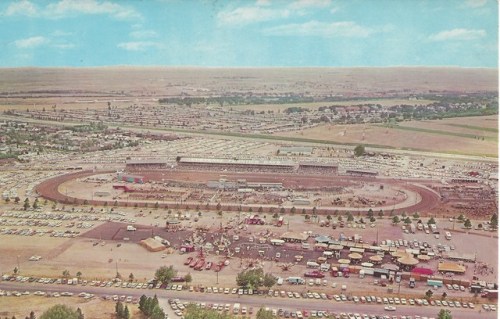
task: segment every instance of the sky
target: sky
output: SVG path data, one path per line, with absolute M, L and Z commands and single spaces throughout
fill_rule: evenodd
M 0 5 L 0 67 L 36 66 L 41 67 L 86 67 L 124 65 L 145 66 L 269 67 L 362 67 L 423 66 L 498 67 L 498 5 L 496 0 L 229 0 L 21 0 L 1 0 Z

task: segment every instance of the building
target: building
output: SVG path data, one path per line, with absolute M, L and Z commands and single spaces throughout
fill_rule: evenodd
M 293 172 L 295 168 L 295 163 L 288 161 L 257 160 L 239 159 L 215 159 L 182 157 L 178 161 L 178 166 L 181 168 L 196 169 L 221 170 L 246 171 L 261 171 L 272 172 L 276 171 L 283 172 Z
M 289 232 L 285 232 L 279 237 L 286 242 L 293 242 L 300 243 L 304 242 L 308 239 L 309 235 L 305 233 Z
M 338 165 L 329 163 L 312 162 L 311 161 L 307 162 L 300 162 L 299 165 L 297 173 L 314 174 L 318 174 L 325 175 L 323 174 L 332 175 L 336 175 L 338 172 Z
M 168 165 L 166 161 L 158 159 L 150 159 L 146 160 L 128 160 L 126 163 L 126 169 L 130 171 L 136 170 L 157 169 L 164 169 L 168 167 Z

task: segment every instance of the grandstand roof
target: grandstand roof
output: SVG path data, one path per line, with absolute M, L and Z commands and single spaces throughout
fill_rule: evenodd
M 234 165 L 245 165 L 268 166 L 295 166 L 295 163 L 291 161 L 277 161 L 265 160 L 233 159 L 224 159 L 218 158 L 220 159 L 214 158 L 211 159 L 207 158 L 197 158 L 183 157 L 178 161 L 181 163 L 206 164 L 211 164 Z
M 126 163 L 127 164 L 135 165 L 140 164 L 144 165 L 153 164 L 166 164 L 168 163 L 164 160 L 158 159 L 143 159 L 145 160 L 139 159 L 135 159 L 133 160 L 127 160 Z
M 299 166 L 308 166 L 325 167 L 330 167 L 335 168 L 339 166 L 337 164 L 329 163 L 323 163 L 317 162 L 307 161 L 305 162 L 301 162 L 300 161 Z

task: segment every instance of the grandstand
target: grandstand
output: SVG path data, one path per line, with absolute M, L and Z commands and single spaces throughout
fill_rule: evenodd
M 150 159 L 146 160 L 128 160 L 126 163 L 126 168 L 128 171 L 139 170 L 162 169 L 167 168 L 168 166 L 167 162 L 163 160 L 157 159 Z
M 199 169 L 231 171 L 256 172 L 295 172 L 295 163 L 290 161 L 281 161 L 259 160 L 252 160 L 244 159 L 246 160 L 232 159 L 218 159 L 196 158 L 183 157 L 178 160 L 178 167 L 185 169 Z
M 312 174 L 337 174 L 338 172 L 338 166 L 335 164 L 326 163 L 314 162 L 300 162 L 299 165 L 297 172 L 299 173 Z

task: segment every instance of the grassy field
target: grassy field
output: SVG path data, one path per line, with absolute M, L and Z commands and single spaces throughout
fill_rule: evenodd
M 73 309 L 80 308 L 86 318 L 97 319 L 114 318 L 115 308 L 115 302 L 111 301 L 105 301 L 95 298 L 91 300 L 87 300 L 77 297 L 68 297 L 50 298 L 43 296 L 37 296 L 30 295 L 17 297 L 13 296 L 0 298 L 0 317 L 2 318 L 6 317 L 10 319 L 14 316 L 17 318 L 24 318 L 29 315 L 31 311 L 34 311 L 37 318 L 45 311 L 56 304 L 63 304 Z M 140 313 L 137 305 L 127 304 L 131 313 L 131 318 L 140 318 Z
M 448 124 L 446 125 L 457 127 L 468 129 L 477 130 L 479 131 L 492 132 L 498 133 L 498 129 L 496 128 L 481 127 L 477 126 L 461 124 Z
M 413 127 L 401 125 L 392 125 L 388 126 L 384 125 L 379 126 L 394 129 L 406 130 L 411 131 L 428 133 L 440 135 L 445 135 L 466 138 L 479 139 L 484 138 L 485 140 L 489 140 L 498 141 L 498 139 L 495 135 L 495 137 L 486 136 L 486 137 L 475 134 L 465 133 L 460 133 L 440 130 L 436 130 L 423 128 Z
M 386 127 L 379 125 L 364 124 L 346 125 L 322 125 L 309 129 L 298 131 L 277 133 L 276 135 L 288 138 L 307 139 L 319 139 L 337 143 L 353 145 L 359 144 L 383 146 L 389 148 L 420 150 L 424 151 L 457 154 L 498 157 L 498 140 L 497 133 L 492 131 L 478 131 L 467 128 L 452 126 L 448 124 L 463 125 L 468 122 L 474 126 L 492 128 L 498 123 L 498 115 L 491 116 L 460 118 L 442 120 L 401 122 L 398 126 Z M 475 140 L 474 136 L 482 136 Z

